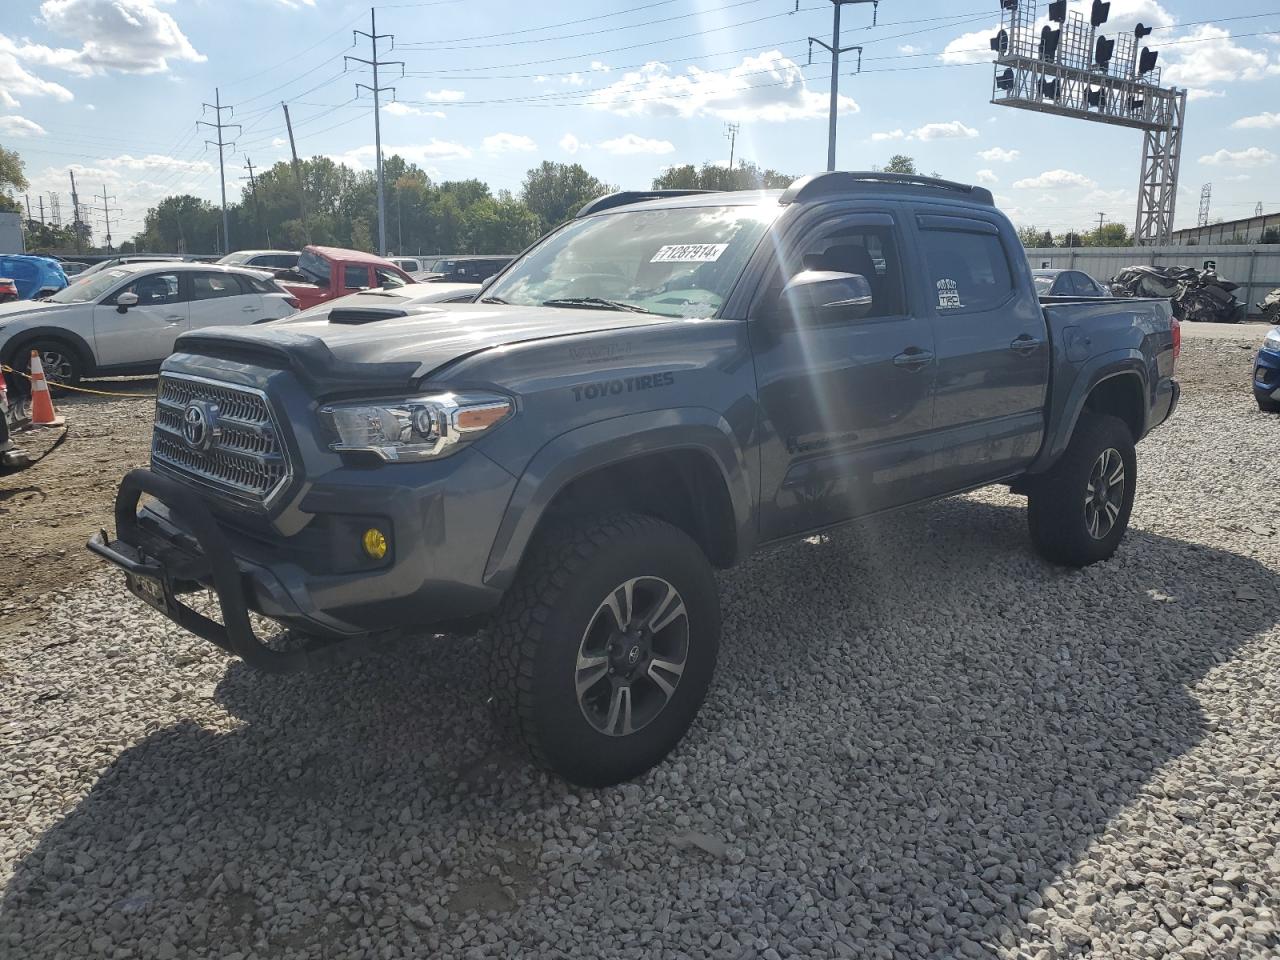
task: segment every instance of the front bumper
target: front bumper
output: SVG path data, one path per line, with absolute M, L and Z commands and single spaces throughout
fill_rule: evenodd
M 1260 400 L 1273 400 L 1280 401 L 1280 351 L 1261 349 L 1256 356 L 1254 364 L 1253 381 L 1253 391 L 1256 398 Z

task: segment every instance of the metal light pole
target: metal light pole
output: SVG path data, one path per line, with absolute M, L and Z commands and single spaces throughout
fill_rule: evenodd
M 879 0 L 831 0 L 833 7 L 833 31 L 831 44 L 809 36 L 810 54 L 808 62 L 812 63 L 812 46 L 816 43 L 831 53 L 832 58 L 830 90 L 827 171 L 835 171 L 838 98 L 839 59 L 842 53 L 858 51 L 858 71 L 860 73 L 862 46 L 840 47 L 841 6 L 846 4 L 873 3 L 873 26 L 875 25 Z

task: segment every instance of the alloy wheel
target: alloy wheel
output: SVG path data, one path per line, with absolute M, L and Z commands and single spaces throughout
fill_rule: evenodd
M 1098 457 L 1091 471 L 1087 485 L 1084 506 L 1086 526 L 1091 537 L 1096 540 L 1103 540 L 1112 532 L 1123 507 L 1125 494 L 1125 478 L 1124 461 L 1119 451 L 1113 448 L 1106 448 Z

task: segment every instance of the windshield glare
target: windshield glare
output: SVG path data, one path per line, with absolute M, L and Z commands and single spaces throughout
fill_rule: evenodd
M 1033 281 L 1036 291 L 1041 294 L 1047 294 L 1052 287 L 1054 281 L 1054 277 L 1042 276 L 1034 276 Z
M 45 299 L 50 302 L 63 303 L 78 303 L 95 301 L 123 280 L 131 275 L 129 271 L 121 269 L 112 269 L 85 276 Z
M 504 276 L 486 291 L 485 296 L 520 305 L 540 305 L 552 301 L 587 298 L 617 301 L 660 315 L 689 318 L 709 318 L 719 311 L 755 247 L 780 210 L 776 202 L 755 205 L 636 210 L 600 215 L 571 222 L 512 266 Z

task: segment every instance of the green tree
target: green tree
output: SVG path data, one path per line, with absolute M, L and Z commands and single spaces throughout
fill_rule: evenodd
M 1038 246 L 1043 234 L 1034 224 L 1017 228 L 1017 235 L 1023 246 L 1027 248 L 1033 248 Z
M 0 211 L 21 212 L 20 204 L 9 195 L 10 191 L 19 192 L 26 190 L 29 186 L 24 170 L 24 163 L 18 153 L 0 146 Z
M 1120 247 L 1133 245 L 1133 238 L 1124 225 L 1119 223 L 1113 223 L 1102 226 L 1101 230 L 1097 229 L 1083 233 L 1082 237 L 1084 246 L 1099 247 Z
M 910 156 L 902 154 L 895 154 L 889 160 L 884 169 L 884 172 L 908 175 L 917 175 L 918 172 L 915 160 Z
M 520 198 L 539 220 L 541 232 L 545 232 L 568 219 L 589 200 L 618 190 L 593 176 L 580 165 L 543 161 L 540 165 L 527 171 L 520 192 Z
M 762 169 L 751 161 L 740 161 L 732 170 L 724 165 L 705 163 L 699 168 L 691 164 L 687 164 L 666 169 L 652 181 L 653 189 L 743 190 L 784 188 L 794 181 L 795 177 L 772 169 Z
M 497 197 L 485 197 L 468 207 L 463 217 L 463 245 L 465 252 L 481 254 L 517 253 L 538 238 L 542 232 L 539 218 L 522 202 L 504 191 Z

